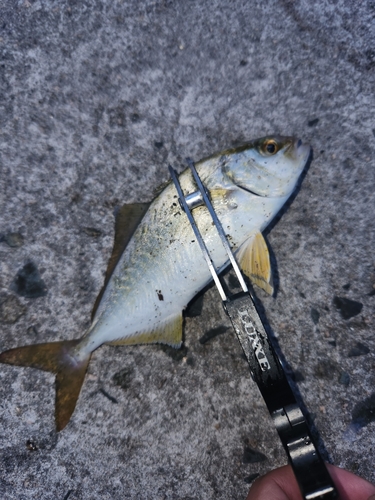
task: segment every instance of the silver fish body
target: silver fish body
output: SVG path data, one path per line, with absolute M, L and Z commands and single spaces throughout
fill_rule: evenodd
M 138 343 L 137 339 L 142 333 L 149 342 L 163 342 L 162 332 L 166 325 L 176 320 L 193 297 L 210 281 L 211 277 L 187 218 L 179 206 L 175 187 L 171 182 L 153 202 L 134 235 L 130 244 L 125 250 L 112 276 L 87 336 L 80 347 L 84 355 L 105 343 Z M 287 144 L 274 155 L 266 155 L 260 147 L 267 139 L 252 143 L 240 151 L 232 150 L 201 161 L 196 166 L 198 173 L 211 195 L 213 206 L 226 232 L 234 252 L 254 233 L 263 230 L 281 208 L 293 190 L 309 156 L 310 148 L 295 139 L 277 138 L 278 143 Z M 194 209 L 194 217 L 218 270 L 227 264 L 227 256 L 205 206 Z M 180 183 L 185 194 L 196 191 L 190 170 L 186 170 L 180 176 Z M 167 343 L 179 345 L 181 339 L 176 335 L 175 341 L 167 339 Z
M 192 298 L 210 281 L 211 276 L 189 222 L 179 205 L 175 187 L 171 182 L 151 204 L 130 238 L 121 256 L 114 250 L 107 275 L 106 286 L 89 329 L 81 339 L 20 347 L 0 353 L 0 362 L 14 365 L 29 366 L 56 373 L 56 403 L 55 416 L 57 430 L 63 430 L 72 415 L 92 352 L 104 343 L 111 344 L 165 343 L 177 347 L 182 343 L 183 311 Z M 272 294 L 272 276 L 267 246 L 261 232 L 278 212 L 293 191 L 309 157 L 311 147 L 294 138 L 276 136 L 259 139 L 239 148 L 225 151 L 200 161 L 195 165 L 200 177 L 210 194 L 212 203 L 242 270 L 259 286 Z M 192 212 L 217 269 L 223 269 L 227 263 L 227 256 L 206 207 L 198 207 Z M 189 169 L 180 175 L 180 183 L 185 195 L 197 189 Z M 112 273 L 111 265 L 115 255 L 117 263 Z

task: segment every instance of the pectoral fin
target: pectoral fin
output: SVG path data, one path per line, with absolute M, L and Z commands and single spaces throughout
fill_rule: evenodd
M 177 349 L 181 346 L 182 340 L 183 318 L 182 313 L 179 314 L 170 318 L 164 323 L 156 328 L 149 331 L 137 333 L 135 335 L 116 340 L 107 344 L 111 345 L 131 345 L 153 343 L 159 343 L 166 344 Z
M 258 232 L 247 239 L 238 252 L 238 258 L 239 264 L 243 271 L 249 278 L 252 282 L 264 290 L 271 295 L 274 293 L 269 251 L 267 245 L 261 233 Z
M 123 252 L 130 240 L 139 224 L 143 218 L 151 203 L 140 203 L 135 204 L 123 205 L 119 210 L 116 216 L 115 227 L 115 234 L 114 245 L 107 269 L 104 284 L 95 302 L 92 312 L 92 319 L 95 314 L 110 278 Z

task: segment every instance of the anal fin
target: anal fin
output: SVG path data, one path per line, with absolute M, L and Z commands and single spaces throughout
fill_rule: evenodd
M 135 333 L 134 335 L 113 341 L 108 343 L 110 345 L 131 345 L 155 343 L 160 343 L 168 345 L 175 348 L 180 348 L 182 341 L 183 319 L 182 313 L 180 313 L 170 318 L 156 328 L 149 331 Z
M 257 232 L 248 238 L 238 251 L 238 258 L 239 264 L 244 273 L 248 276 L 251 281 L 271 295 L 272 295 L 274 290 L 273 286 L 272 273 L 269 251 L 265 240 L 261 233 Z

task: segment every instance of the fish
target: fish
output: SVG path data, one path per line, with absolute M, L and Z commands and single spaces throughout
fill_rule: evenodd
M 55 425 L 58 432 L 65 428 L 74 412 L 91 354 L 103 344 L 126 345 L 160 343 L 179 348 L 183 338 L 183 313 L 188 304 L 212 279 L 189 222 L 179 203 L 176 188 L 170 181 L 151 203 L 124 205 L 118 212 L 115 224 L 115 241 L 102 289 L 94 305 L 91 325 L 80 339 L 21 346 L 0 353 L 0 363 L 21 366 L 26 366 L 54 373 L 56 389 L 55 408 Z M 211 202 L 222 225 L 232 249 L 242 270 L 252 282 L 269 293 L 273 293 L 272 272 L 268 247 L 262 232 L 283 206 L 294 190 L 309 159 L 311 148 L 299 139 L 281 136 L 267 136 L 247 143 L 240 147 L 225 150 L 196 162 L 196 169 L 211 198 Z M 206 208 L 201 206 L 194 209 L 193 215 L 214 263 L 219 272 L 228 265 L 228 257 Z M 180 185 L 185 195 L 197 190 L 191 170 L 187 169 L 179 175 Z

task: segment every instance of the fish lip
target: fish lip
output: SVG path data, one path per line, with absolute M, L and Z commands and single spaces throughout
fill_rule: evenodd
M 238 187 L 243 190 L 255 196 L 260 197 L 265 197 L 265 196 L 249 189 L 239 184 L 237 184 L 237 188 Z

